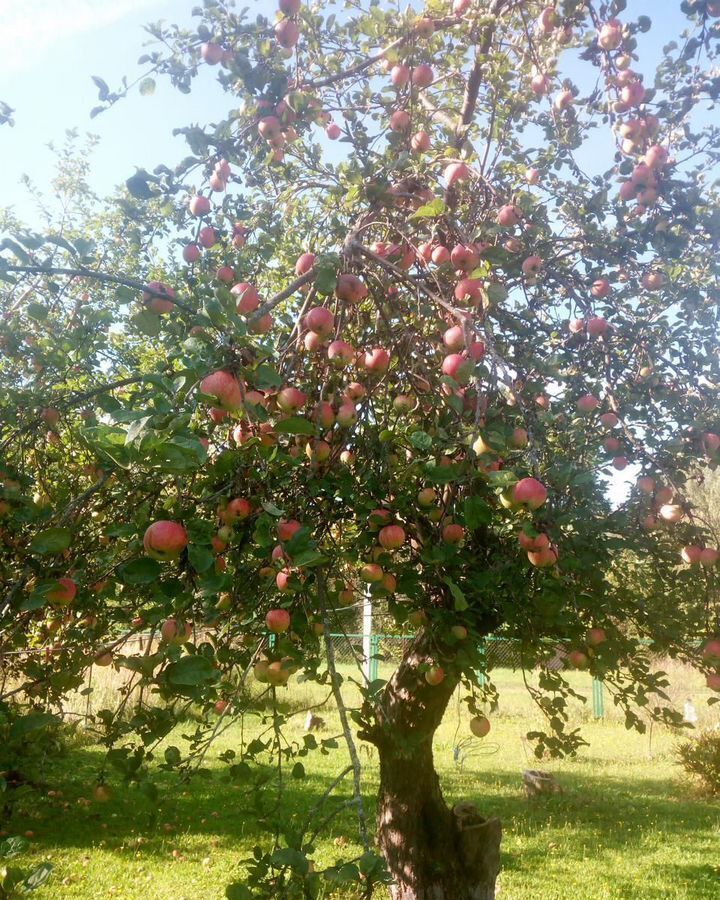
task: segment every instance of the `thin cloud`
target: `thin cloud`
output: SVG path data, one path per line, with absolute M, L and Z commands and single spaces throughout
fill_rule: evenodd
M 81 34 L 85 34 L 114 23 L 134 12 L 157 4 L 157 0 L 35 0 L 31 4 L 14 0 L 0 0 L 0 34 L 3 50 L 0 56 L 0 78 L 14 74 L 36 67 L 47 50 L 60 43 Z

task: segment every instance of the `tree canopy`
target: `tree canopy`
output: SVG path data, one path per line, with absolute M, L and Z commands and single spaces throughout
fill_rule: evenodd
M 667 48 L 653 79 L 638 53 L 651 19 L 621 20 L 626 3 L 434 0 L 418 11 L 370 3 L 307 5 L 281 0 L 276 18 L 205 0 L 192 31 L 156 24 L 137 89 L 150 96 L 159 77 L 188 93 L 206 68 L 228 100 L 225 120 L 181 129 L 189 156 L 128 177 L 122 194 L 103 204 L 84 198 L 85 163 L 65 163 L 68 214 L 46 230 L 7 219 L 0 251 L 0 575 L 4 584 L 2 652 L 41 647 L 43 652 L 5 657 L 4 705 L 17 717 L 53 711 L 93 662 L 129 669 L 155 700 L 104 712 L 101 722 L 109 753 L 129 778 L 152 779 L 152 752 L 190 703 L 203 708 L 203 722 L 171 767 L 193 770 L 224 718 L 249 714 L 261 698 L 274 701 L 293 673 L 328 685 L 339 705 L 359 795 L 358 739 L 378 746 L 382 775 L 379 844 L 399 898 L 421 897 L 438 878 L 449 896 L 463 898 L 480 877 L 463 862 L 447 863 L 443 877 L 398 843 L 422 849 L 429 836 L 403 832 L 396 804 L 408 790 L 396 767 L 418 759 L 432 771 L 431 736 L 458 685 L 479 733 L 486 733 L 497 693 L 484 672 L 483 638 L 492 633 L 518 640 L 528 671 L 564 646 L 567 664 L 600 677 L 638 728 L 637 703 L 671 725 L 682 718 L 663 702 L 664 676 L 650 667 L 650 651 L 679 657 L 705 669 L 710 688 L 719 689 L 717 530 L 692 503 L 685 485 L 690 474 L 716 469 L 720 454 L 718 323 L 717 63 L 720 5 L 702 0 L 682 3 L 689 31 Z M 363 705 L 346 711 L 330 638 L 369 592 L 377 608 L 417 637 L 390 682 L 363 684 Z M 310 841 L 276 826 L 239 896 L 301 895 L 338 875 L 309 870 Z M 566 724 L 570 686 L 563 672 L 544 669 L 533 694 L 549 725 L 533 735 L 539 752 L 572 752 L 583 738 Z M 265 764 L 290 765 L 308 751 L 282 743 L 283 714 L 273 708 L 271 737 L 239 749 L 242 766 L 256 766 L 257 790 L 273 786 Z M 608 475 L 629 466 L 638 472 L 636 487 L 620 505 L 608 498 Z M 96 77 L 103 116 L 126 94 Z M 129 649 L 128 636 L 149 630 L 161 641 L 141 656 Z M 358 864 L 366 885 L 386 877 L 370 852 Z

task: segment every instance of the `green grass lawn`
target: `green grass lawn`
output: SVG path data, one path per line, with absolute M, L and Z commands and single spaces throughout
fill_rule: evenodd
M 590 745 L 572 759 L 537 763 L 524 743 L 523 734 L 540 723 L 530 707 L 510 704 L 494 719 L 491 734 L 483 741 L 473 739 L 461 769 L 453 762 L 453 745 L 468 734 L 465 712 L 453 702 L 436 737 L 436 761 L 448 800 L 471 799 L 485 813 L 500 816 L 504 823 L 503 860 L 499 897 L 511 900 L 579 900 L 700 898 L 720 898 L 720 805 L 695 796 L 673 759 L 677 736 L 656 728 L 650 737 L 629 732 L 616 720 L 583 723 L 584 734 Z M 233 726 L 222 735 L 205 761 L 214 774 L 183 785 L 170 772 L 159 775 L 160 799 L 158 810 L 138 791 L 115 783 L 112 800 L 104 804 L 91 800 L 102 752 L 92 745 L 71 746 L 65 754 L 48 762 L 42 775 L 48 789 L 19 803 L 11 824 L 11 834 L 33 833 L 30 851 L 18 863 L 50 861 L 55 869 L 49 884 L 37 893 L 38 898 L 122 898 L 128 900 L 193 900 L 222 897 L 225 884 L 242 875 L 238 865 L 261 837 L 244 811 L 249 805 L 245 787 L 227 782 L 218 754 L 237 745 L 239 726 Z M 343 747 L 326 756 L 315 753 L 305 759 L 307 779 L 287 782 L 283 813 L 288 822 L 303 820 L 325 783 L 347 764 Z M 353 813 L 346 811 L 334 819 L 315 856 L 318 867 L 354 856 L 357 851 Z M 520 771 L 535 766 L 553 772 L 566 790 L 563 795 L 527 801 L 521 790 Z M 372 816 L 377 785 L 377 759 L 363 755 L 365 801 Z M 293 684 L 286 693 L 295 709 L 319 696 L 313 687 Z M 325 709 L 326 737 L 339 731 L 332 709 Z M 289 736 L 301 738 L 303 713 L 290 719 Z M 182 744 L 181 731 L 174 735 L 169 743 Z M 349 785 L 344 785 L 337 796 L 349 797 Z M 62 796 L 48 796 L 48 791 L 62 791 Z

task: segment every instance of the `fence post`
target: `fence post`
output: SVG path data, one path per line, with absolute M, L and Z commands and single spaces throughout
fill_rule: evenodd
M 370 682 L 375 681 L 378 677 L 379 661 L 377 657 L 379 650 L 379 636 L 376 634 L 372 634 L 370 638 L 370 661 L 368 678 Z
M 477 669 L 475 673 L 478 680 L 479 687 L 484 687 L 486 683 L 486 677 L 485 672 Z M 483 667 L 486 668 L 486 645 L 484 641 L 481 645 L 478 650 L 478 654 L 483 661 Z
M 600 719 L 604 717 L 604 700 L 603 681 L 593 676 L 592 681 L 592 696 L 593 714 L 596 719 Z
M 363 601 L 362 616 L 362 634 L 364 665 L 363 666 L 363 673 L 368 681 L 372 681 L 377 675 L 373 676 L 373 663 L 372 656 L 374 652 L 373 648 L 372 609 L 372 599 L 368 589 L 365 594 Z

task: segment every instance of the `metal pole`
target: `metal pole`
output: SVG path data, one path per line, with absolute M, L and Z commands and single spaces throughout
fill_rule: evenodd
M 374 651 L 372 636 L 372 599 L 368 590 L 364 595 L 362 618 L 362 627 L 363 669 L 364 675 L 367 681 L 373 680 L 373 662 L 372 658 Z
M 603 682 L 599 679 L 593 676 L 592 681 L 592 695 L 593 713 L 595 718 L 599 719 L 604 717 L 604 699 Z

